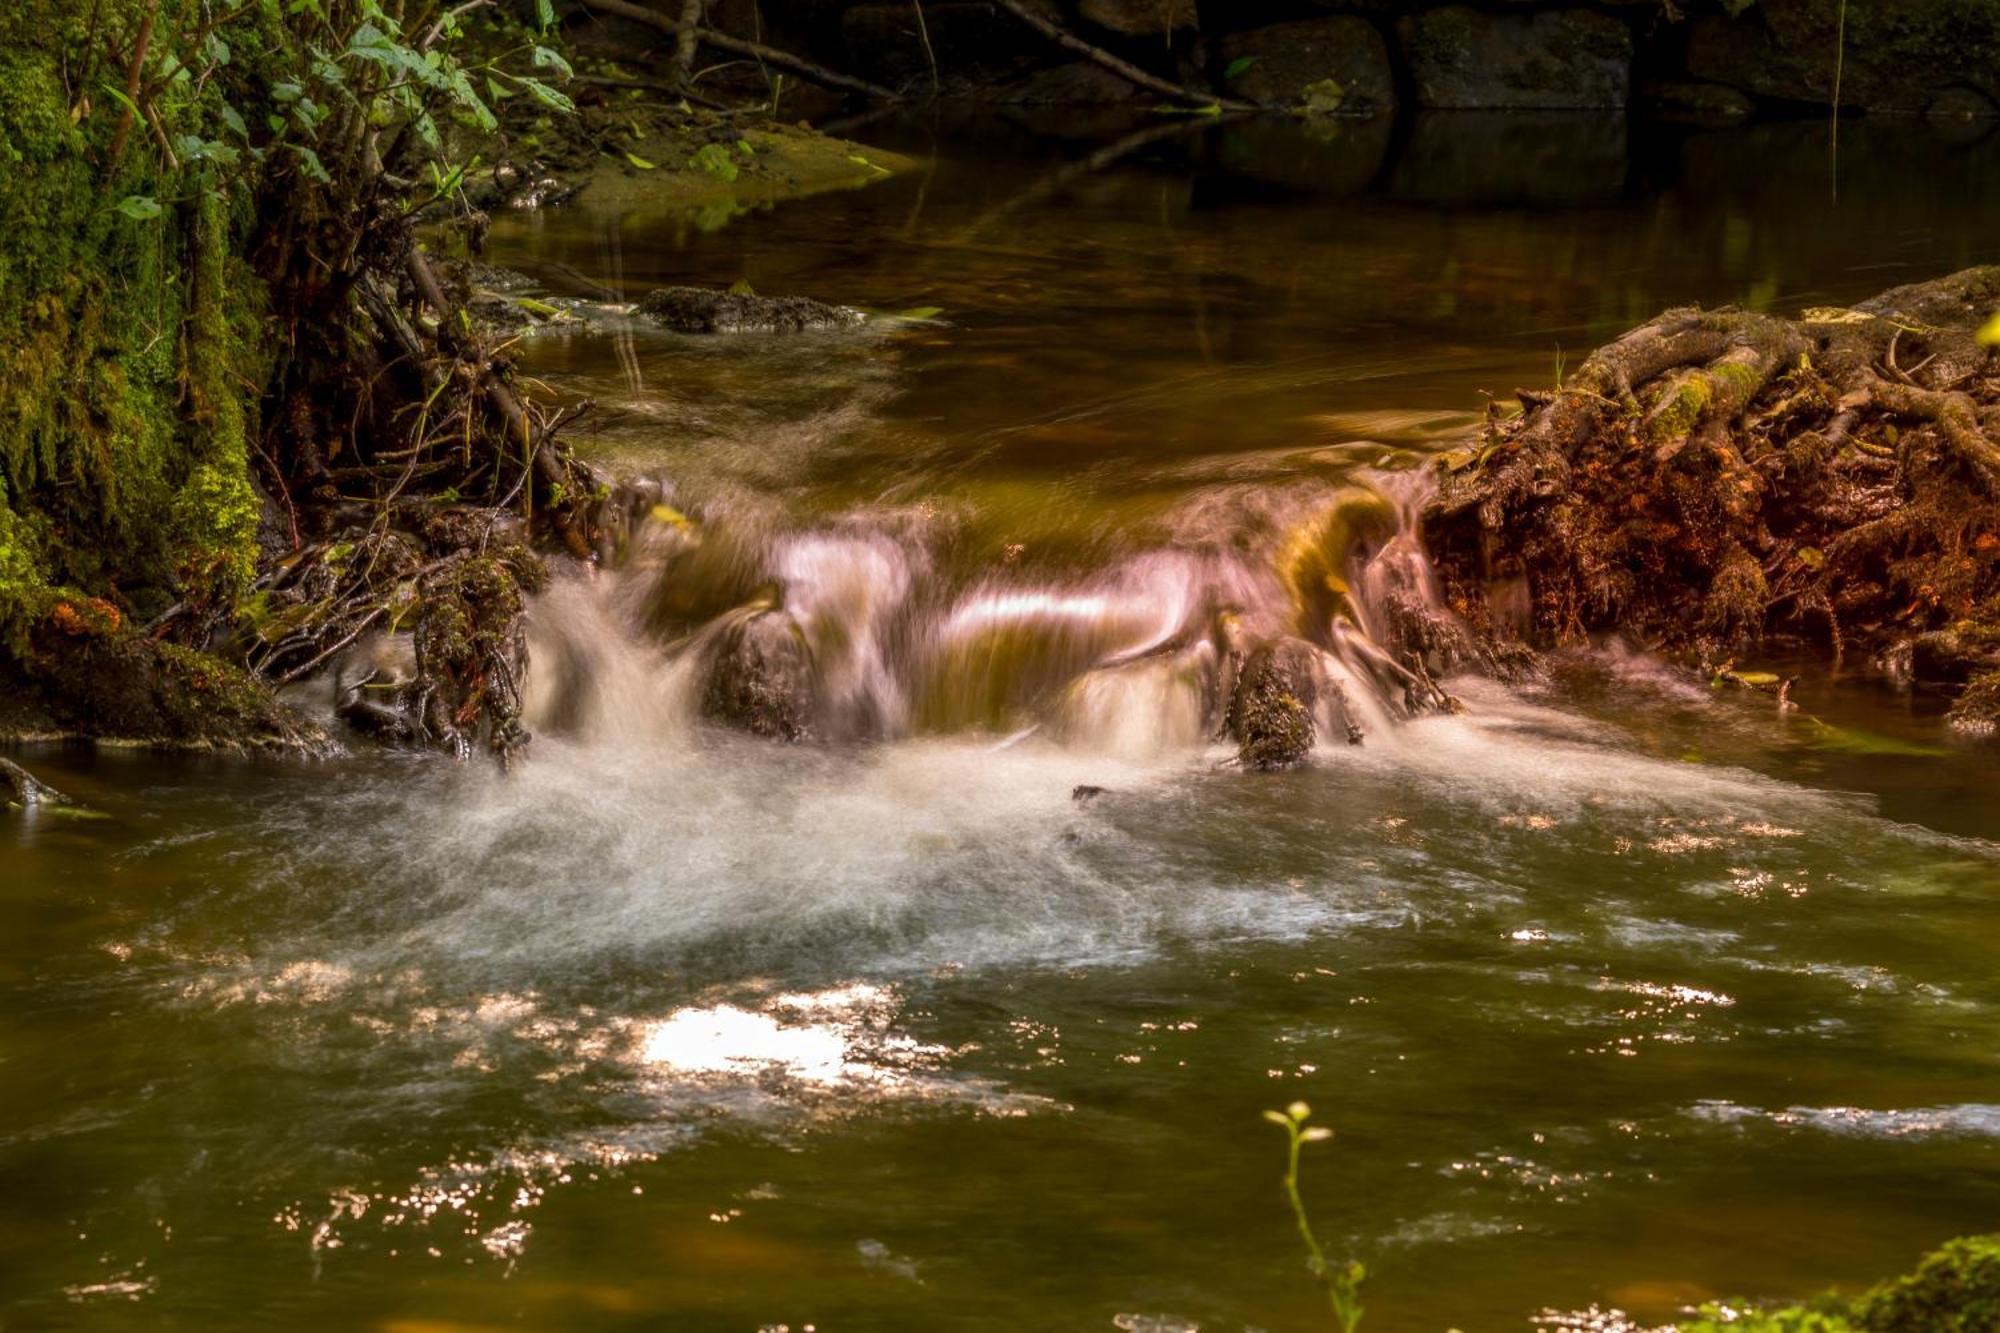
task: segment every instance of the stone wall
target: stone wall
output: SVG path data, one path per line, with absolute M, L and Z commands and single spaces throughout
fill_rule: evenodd
M 1034 0 L 1069 30 L 1150 70 L 1194 86 L 1274 105 L 1375 113 L 1397 107 L 1567 109 L 1654 108 L 1726 119 L 1823 107 L 1833 100 L 1838 0 L 1198 0 Z M 982 0 L 924 0 L 927 53 L 913 0 L 760 0 L 764 29 L 836 65 L 892 85 L 928 91 L 934 72 L 942 94 L 1031 103 L 1117 102 L 1133 95 L 1118 79 L 1060 50 Z M 1976 118 L 2000 114 L 2000 0 L 1848 0 L 1841 103 L 1857 110 Z M 714 21 L 720 22 L 748 0 L 715 0 Z

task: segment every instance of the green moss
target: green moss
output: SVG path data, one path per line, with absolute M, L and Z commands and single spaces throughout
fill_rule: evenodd
M 1697 1318 L 1678 1323 L 1681 1333 L 2000 1333 L 2000 1234 L 1955 1239 L 1924 1258 L 1914 1273 L 1881 1283 L 1856 1300 L 1827 1295 L 1807 1304 L 1765 1309 L 1740 1304 L 1705 1306 Z
M 1649 418 L 1648 432 L 1654 442 L 1663 444 L 1685 438 L 1699 423 L 1711 404 L 1714 389 L 1705 377 L 1698 373 L 1684 376 L 1670 383 L 1653 406 Z
M 254 355 L 264 295 L 233 256 L 245 231 L 247 202 L 199 168 L 171 172 L 142 126 L 114 156 L 119 107 L 109 96 L 72 102 L 64 76 L 93 68 L 100 84 L 111 75 L 90 35 L 132 30 L 139 0 L 106 0 L 89 10 L 51 0 L 17 0 L 0 15 L 0 275 L 0 494 L 17 528 L 37 532 L 32 559 L 0 560 L 0 622 L 18 618 L 28 580 L 105 596 L 141 618 L 175 600 L 230 601 L 246 588 L 252 575 L 259 502 L 249 475 L 249 437 L 261 370 Z M 128 217 L 116 204 L 129 195 L 155 197 L 166 206 L 156 218 Z M 178 23 L 182 6 L 168 0 L 159 22 Z

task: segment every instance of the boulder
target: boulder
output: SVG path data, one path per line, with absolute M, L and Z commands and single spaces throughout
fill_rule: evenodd
M 20 765 L 10 760 L 0 758 L 0 807 L 13 807 L 26 808 L 43 805 L 68 805 L 68 799 L 56 790 L 41 782 Z
M 1944 89 L 1935 95 L 1926 106 L 1926 114 L 1933 119 L 1949 121 L 1982 121 L 2000 118 L 2000 104 L 1976 89 L 1961 86 Z
M 1396 99 L 1394 75 L 1387 44 L 1375 24 L 1358 16 L 1345 15 L 1278 23 L 1227 36 L 1218 48 L 1225 89 L 1231 96 L 1274 105 L 1363 114 L 1393 109 Z
M 1748 119 L 1755 111 L 1755 103 L 1747 94 L 1723 84 L 1683 80 L 1660 80 L 1646 83 L 1639 99 L 1645 106 L 1667 118 L 1705 124 L 1732 124 Z
M 2000 96 L 2000 5 L 1991 0 L 1878 0 L 1847 6 L 1844 48 L 1840 38 L 1840 0 L 1760 0 L 1736 18 L 1712 14 L 1695 20 L 1689 27 L 1686 68 L 1691 77 L 1729 85 L 1762 100 L 1825 105 L 1832 101 L 1837 58 L 1840 65 L 1840 99 L 1843 105 L 1877 111 L 1924 112 L 1942 90 L 1961 84 L 1991 97 Z
M 1278 771 L 1298 767 L 1309 758 L 1316 736 L 1315 707 L 1318 701 L 1317 650 L 1301 640 L 1286 639 L 1254 648 L 1237 675 L 1229 700 L 1226 721 L 1228 733 L 1237 741 L 1239 760 L 1245 768 L 1260 771 Z
M 895 3 L 861 4 L 842 13 L 839 28 L 846 51 L 844 70 L 892 88 L 929 88 L 934 57 L 938 76 L 947 91 L 972 91 L 1017 77 L 1062 55 L 1050 42 L 1010 15 L 987 3 L 927 3 L 922 8 L 923 27 L 919 27 L 917 10 L 906 0 Z
M 1490 13 L 1456 5 L 1409 15 L 1396 26 L 1419 103 L 1425 107 L 1455 109 L 1622 109 L 1629 100 L 1634 49 L 1630 29 L 1617 19 L 1589 10 L 1556 10 L 1527 13 Z
M 1078 0 L 1078 12 L 1083 19 L 1099 28 L 1125 36 L 1169 40 L 1175 32 L 1195 28 L 1198 23 L 1195 0 Z
M 694 334 L 779 333 L 852 326 L 866 320 L 862 311 L 801 297 L 761 297 L 750 293 L 681 286 L 658 289 L 640 301 L 640 313 L 673 331 Z
M 809 739 L 814 729 L 815 674 L 810 646 L 799 624 L 786 612 L 774 609 L 750 611 L 725 629 L 711 656 L 701 707 L 704 717 L 762 736 L 790 741 Z

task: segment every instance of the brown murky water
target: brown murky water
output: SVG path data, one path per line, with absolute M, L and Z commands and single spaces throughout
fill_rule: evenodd
M 1292 126 L 1107 126 L 1055 139 L 1002 119 L 869 130 L 933 162 L 924 174 L 735 217 L 553 212 L 496 227 L 494 256 L 563 294 L 631 298 L 664 281 L 729 282 L 938 317 L 791 340 L 688 341 L 618 322 L 532 341 L 523 355 L 554 386 L 601 401 L 589 445 L 618 468 L 662 476 L 709 554 L 561 584 L 537 613 L 539 737 L 515 776 L 384 754 L 307 767 L 57 750 L 35 762 L 108 817 L 0 824 L 0 1327 L 1274 1329 L 1324 1327 L 1276 1186 L 1283 1141 L 1258 1112 L 1303 1097 L 1340 1136 L 1309 1151 L 1305 1195 L 1331 1245 L 1370 1264 L 1369 1330 L 1527 1328 L 1536 1312 L 1616 1307 L 1653 1322 L 1708 1294 L 1794 1294 L 1890 1272 L 1942 1237 L 1991 1227 L 2000 1190 L 2000 758 L 1950 740 L 1935 701 L 1809 672 L 1793 716 L 1615 651 L 1571 661 L 1533 692 L 1463 683 L 1467 714 L 1407 721 L 1373 711 L 1366 743 L 1276 778 L 1239 774 L 1194 730 L 1175 676 L 1144 674 L 1216 600 L 1292 615 L 1283 560 L 1340 505 L 1398 493 L 1411 465 L 1500 395 L 1674 301 L 1804 307 L 1999 258 L 2000 140 L 1952 144 L 1921 123 L 1844 131 L 1837 206 L 1819 126 L 1676 132 L 1593 118 L 1451 118 L 1309 136 Z M 683 634 L 757 596 L 780 598 L 813 632 L 844 727 L 825 745 L 774 748 L 694 721 Z

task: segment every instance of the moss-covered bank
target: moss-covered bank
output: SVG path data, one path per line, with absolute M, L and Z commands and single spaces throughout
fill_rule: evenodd
M 0 12 L 0 307 L 0 677 L 7 685 L 6 725 L 29 730 L 88 730 L 183 739 L 199 733 L 246 741 L 296 737 L 252 680 L 220 659 L 155 642 L 138 631 L 174 606 L 202 621 L 227 616 L 254 573 L 260 504 L 248 466 L 265 307 L 263 293 L 239 255 L 249 202 L 211 166 L 163 164 L 186 120 L 221 93 L 196 90 L 133 112 L 117 90 L 138 46 L 167 25 L 199 23 L 194 5 L 108 0 L 92 8 L 54 0 L 18 0 Z M 138 707 L 134 674 L 173 687 Z

